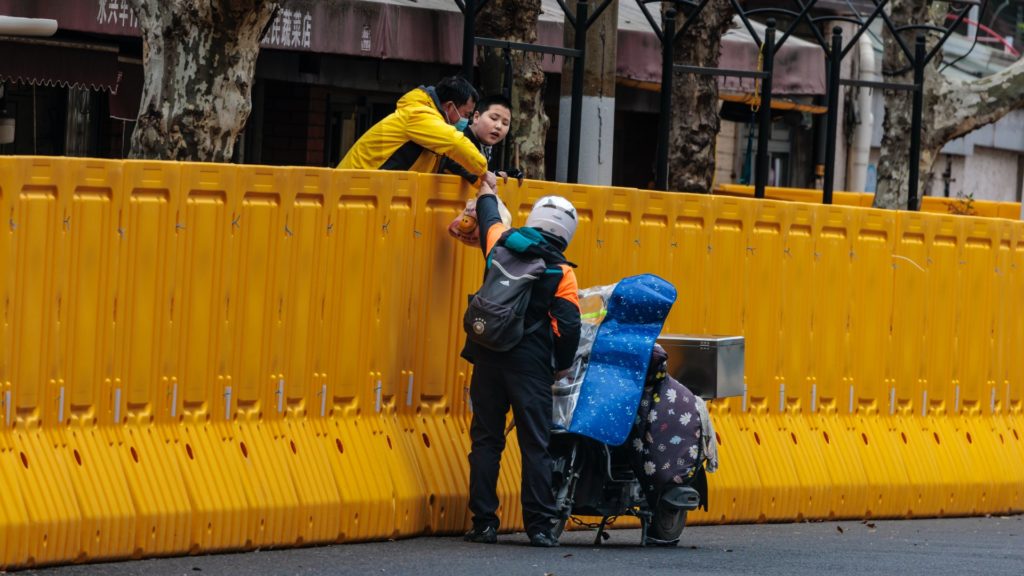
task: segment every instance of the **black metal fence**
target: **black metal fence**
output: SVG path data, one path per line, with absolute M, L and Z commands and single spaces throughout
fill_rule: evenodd
M 912 91 L 911 139 L 909 155 L 908 209 L 917 210 L 925 70 L 972 7 L 981 5 L 980 0 L 949 0 L 954 16 L 945 27 L 919 23 L 897 26 L 886 12 L 890 0 L 871 0 L 875 7 L 869 16 L 811 16 L 818 0 L 792 0 L 791 7 L 770 7 L 746 9 L 739 0 L 728 0 L 762 55 L 761 69 L 756 71 L 738 70 L 674 64 L 673 45 L 685 36 L 711 0 L 635 0 L 662 44 L 662 69 L 657 158 L 656 188 L 668 190 L 668 145 L 672 116 L 672 82 L 674 73 L 754 78 L 760 80 L 760 100 L 758 114 L 758 139 L 754 181 L 755 197 L 764 198 L 769 168 L 767 146 L 771 128 L 772 83 L 775 54 L 800 27 L 804 26 L 822 49 L 828 62 L 826 95 L 827 105 L 823 194 L 823 203 L 831 204 L 833 200 L 839 91 L 841 85 L 884 89 Z M 571 100 L 567 181 L 578 183 L 580 136 L 587 31 L 613 0 L 604 0 L 591 15 L 587 0 L 578 0 L 575 15 L 562 0 L 558 1 L 575 33 L 574 48 L 568 48 L 519 43 L 475 36 L 475 18 L 488 0 L 455 0 L 464 13 L 463 58 L 463 75 L 472 80 L 476 45 L 503 48 L 506 56 L 506 87 L 510 86 L 512 72 L 508 51 L 517 50 L 559 55 L 574 59 Z M 896 77 L 913 70 L 913 83 L 876 82 L 841 78 L 841 63 L 876 19 L 881 19 L 908 62 L 906 66 L 889 74 Z M 834 26 L 828 39 L 819 28 L 825 22 L 845 22 L 856 26 L 850 42 L 844 43 L 842 27 Z M 672 4 L 664 12 L 661 27 L 647 6 L 651 3 Z M 767 17 L 764 36 L 759 35 L 751 22 L 752 17 Z M 789 21 L 780 39 L 776 41 L 777 19 Z M 926 40 L 927 32 L 941 35 L 929 51 Z M 917 32 L 912 51 L 902 35 Z M 676 31 L 679 12 L 686 16 L 682 26 Z
M 489 0 L 454 0 L 464 13 L 463 54 L 463 76 L 472 81 L 475 57 L 475 45 L 502 48 L 506 54 L 505 91 L 509 91 L 512 73 L 508 52 L 512 50 L 558 55 L 574 59 L 571 95 L 569 156 L 567 170 L 567 180 L 571 183 L 578 183 L 579 165 L 580 135 L 582 119 L 582 99 L 585 65 L 587 32 L 613 0 L 604 0 L 591 15 L 589 11 L 589 3 L 584 0 L 577 2 L 575 14 L 570 10 L 563 0 L 557 0 L 565 15 L 565 19 L 574 29 L 574 48 L 569 48 L 512 42 L 498 39 L 475 37 L 475 18 Z

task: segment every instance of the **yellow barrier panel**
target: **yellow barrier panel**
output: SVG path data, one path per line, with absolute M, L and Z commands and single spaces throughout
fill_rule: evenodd
M 851 518 L 866 517 L 870 515 L 868 499 L 869 495 L 868 472 L 852 444 L 853 441 L 842 419 L 834 414 L 804 416 L 799 419 L 809 422 L 811 434 L 810 442 L 818 447 L 821 455 L 821 463 L 827 471 L 831 493 L 826 518 Z
M 127 272 L 118 275 L 118 299 L 121 330 L 115 330 L 115 371 L 122 375 L 124 390 L 124 428 L 112 427 L 107 432 L 109 441 L 116 449 L 136 511 L 136 531 L 133 541 L 133 557 L 187 552 L 192 548 L 190 534 L 194 510 L 177 460 L 180 447 L 164 441 L 164 427 L 176 424 L 183 419 L 181 381 L 176 368 L 179 364 L 176 342 L 180 324 L 179 274 L 175 270 L 178 228 L 181 205 L 181 166 L 173 163 L 125 162 L 123 168 L 123 191 L 119 225 L 120 264 Z
M 921 199 L 921 212 L 945 214 L 960 214 L 991 218 L 1000 218 L 1014 220 L 1020 220 L 1021 206 L 1020 202 L 1003 202 L 962 198 L 951 198 L 927 196 Z
M 781 232 L 783 239 L 780 256 L 776 257 L 780 280 L 778 331 L 779 366 L 778 370 L 779 384 L 784 384 L 785 401 L 789 408 L 804 414 L 814 414 L 818 409 L 818 391 L 817 380 L 812 370 L 814 332 L 806 328 L 812 325 L 813 311 L 812 302 L 823 297 L 813 281 L 815 265 L 818 259 L 815 248 L 816 226 L 816 208 L 806 205 L 795 204 L 787 206 Z
M 295 195 L 291 213 L 285 218 L 289 221 L 288 237 L 291 268 L 285 279 L 283 340 L 284 356 L 275 398 L 285 419 L 275 435 L 277 448 L 283 455 L 290 480 L 295 486 L 300 505 L 299 526 L 296 543 L 327 542 L 337 539 L 341 531 L 342 499 L 329 464 L 330 446 L 323 441 L 323 435 L 309 419 L 324 417 L 328 406 L 327 363 L 329 352 L 325 330 L 324 304 L 327 299 L 327 282 L 329 271 L 324 255 L 334 232 L 331 210 L 338 202 L 338 196 L 331 185 L 331 173 L 320 170 L 292 169 L 287 186 Z
M 800 483 L 797 519 L 830 517 L 832 503 L 836 500 L 836 489 L 825 464 L 823 451 L 812 419 L 790 414 L 780 418 L 783 427 L 781 430 L 784 449 L 793 455 L 793 461 Z
M 955 214 L 1015 220 L 1020 220 L 1021 210 L 1021 202 L 1004 202 L 963 198 L 953 198 L 926 196 L 921 198 L 920 211 L 925 213 L 948 214 Z M 816 189 L 777 187 L 765 187 L 765 197 L 770 199 L 817 204 L 822 204 L 822 190 Z M 875 193 L 847 192 L 838 191 L 833 193 L 833 205 L 848 206 L 872 207 Z M 750 185 L 734 184 L 720 184 L 713 190 L 714 194 L 730 196 L 754 197 L 754 187 Z
M 5 537 L 0 543 L 0 562 L 5 566 L 24 564 L 29 557 L 30 521 L 24 491 L 21 487 L 19 466 L 21 465 L 19 455 L 9 444 L 9 438 L 3 438 L 4 445 L 0 452 L 0 477 L 7 488 L 8 497 L 3 499 L 0 505 L 0 531 Z
M 907 503 L 911 500 L 911 486 L 906 466 L 893 443 L 883 420 L 865 415 L 849 416 L 848 424 L 853 434 L 853 442 L 861 456 L 868 479 L 869 488 L 868 515 L 873 517 L 890 518 L 906 517 L 908 513 Z
M 720 461 L 733 463 L 728 466 L 723 466 L 709 478 L 709 482 L 713 482 L 713 492 L 709 493 L 710 506 L 708 512 L 692 512 L 687 522 L 695 523 L 754 522 L 760 519 L 760 502 L 763 492 L 757 465 L 752 452 L 752 442 L 744 441 L 739 419 L 736 414 L 721 411 L 716 405 L 712 408 L 719 447 Z
M 482 278 L 481 253 L 447 238 L 446 228 L 472 193 L 458 178 L 401 173 L 84 159 L 0 157 L 0 212 L 9 218 L 0 243 L 6 321 L 0 324 L 0 479 L 11 493 L 0 506 L 0 568 L 459 532 L 470 523 L 466 505 L 470 366 L 459 357 L 464 299 Z M 665 331 L 747 336 L 746 396 L 710 403 L 721 447 L 721 470 L 710 477 L 711 509 L 690 516 L 692 523 L 779 521 L 802 519 L 937 516 L 1014 512 L 1024 510 L 1024 366 L 1015 360 L 1024 341 L 1024 227 L 1010 220 L 871 210 L 869 195 L 838 193 L 835 206 L 821 206 L 815 191 L 769 190 L 775 201 L 754 201 L 740 188 L 718 197 L 527 181 L 499 186 L 518 225 L 540 195 L 567 195 L 579 208 L 580 230 L 568 253 L 583 286 L 610 283 L 630 274 L 655 272 L 673 283 L 680 294 Z M 518 445 L 511 433 L 499 483 L 503 530 L 520 529 Z M 1016 217 L 1012 207 L 976 203 L 979 214 Z M 926 208 L 946 212 L 946 203 L 925 199 Z
M 2 427 L 0 434 L 0 479 L 8 490 L 9 496 L 0 500 L 0 533 L 5 537 L 0 537 L 0 565 L 6 566 L 22 564 L 29 556 L 30 521 L 27 503 L 21 485 L 22 472 L 19 451 L 15 450 L 10 432 L 13 414 L 12 397 L 12 355 L 13 345 L 12 322 L 0 322 L 0 394 L 3 398 L 3 410 L 0 416 Z M 11 198 L 16 195 L 15 188 L 21 178 L 15 174 L 16 164 L 12 159 L 0 157 L 0 214 L 11 215 Z M 10 222 L 0 235 L 0 270 L 9 271 L 14 265 L 11 240 L 12 232 Z M 4 302 L 10 302 L 13 294 L 13 275 L 8 273 L 0 285 L 0 296 Z
M 893 291 L 893 252 L 896 230 L 896 212 L 861 208 L 851 211 L 850 234 L 851 238 L 849 260 L 852 285 L 847 334 L 849 345 L 848 355 L 849 379 L 854 405 L 850 412 L 862 414 L 876 414 L 883 411 L 888 397 L 886 368 L 889 364 L 888 354 L 890 349 L 890 317 L 877 312 L 892 309 Z
M 462 295 L 471 290 L 468 276 L 479 279 L 482 270 L 473 251 L 461 248 L 447 236 L 447 226 L 463 209 L 466 197 L 457 179 L 419 177 L 417 183 L 422 192 L 416 198 L 410 228 L 400 232 L 412 246 L 404 267 L 387 266 L 385 273 L 406 278 L 400 282 L 409 288 L 408 327 L 402 326 L 388 336 L 399 339 L 393 345 L 407 356 L 407 371 L 404 381 L 397 382 L 396 397 L 407 433 L 425 483 L 425 508 L 423 522 L 426 530 L 435 533 L 451 532 L 466 525 L 465 495 L 468 489 L 468 465 L 461 456 L 469 452 L 467 432 L 469 369 L 458 357 L 457 332 Z M 439 350 L 451 351 L 447 354 L 437 354 Z
M 1002 452 L 1007 455 L 1007 464 L 1013 474 L 1007 479 L 1013 488 L 1011 492 L 1008 508 L 1020 509 L 1019 503 L 1024 495 L 1024 470 L 1016 464 L 1024 460 L 1024 440 L 1021 433 L 1024 428 L 1024 416 L 1019 412 L 1019 404 L 1011 415 L 996 420 L 995 433 L 999 438 L 1000 446 L 1006 445 Z
M 777 427 L 775 415 L 763 415 L 751 414 L 741 416 L 741 431 L 745 430 L 745 435 L 753 441 L 751 452 L 760 477 L 760 513 L 757 518 L 760 521 L 781 521 L 798 517 L 800 512 L 801 479 L 797 472 L 793 459 L 794 453 L 783 444 L 788 438 L 783 439 Z
M 817 204 L 822 204 L 822 191 L 818 189 L 812 189 L 781 187 L 766 187 L 765 198 L 772 199 Z M 833 205 L 850 206 L 871 207 L 873 194 L 836 191 L 833 195 Z M 753 185 L 729 184 L 721 184 L 713 190 L 714 194 L 719 194 L 733 196 L 754 197 L 754 189 Z
M 798 327 L 812 332 L 810 343 L 811 359 L 809 371 L 816 384 L 817 403 L 823 413 L 848 414 L 853 412 L 848 403 L 850 387 L 847 326 L 850 319 L 849 309 L 853 299 L 853 282 L 842 282 L 837 279 L 853 279 L 850 271 L 852 247 L 850 225 L 854 215 L 853 211 L 836 207 L 816 207 L 814 214 L 813 276 L 807 305 L 811 306 L 811 325 Z

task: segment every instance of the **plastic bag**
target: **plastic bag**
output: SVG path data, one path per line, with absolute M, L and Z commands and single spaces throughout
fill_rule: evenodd
M 579 291 L 579 298 L 581 314 L 581 329 L 580 342 L 572 365 L 567 376 L 555 382 L 552 387 L 553 401 L 552 421 L 555 427 L 569 429 L 589 362 L 589 355 L 602 320 L 607 312 L 607 303 L 618 284 L 606 285 L 587 288 Z
M 708 410 L 706 403 L 701 397 L 695 395 L 695 400 L 702 426 L 702 443 L 703 451 L 706 461 L 705 467 L 708 472 L 715 472 L 718 468 L 718 461 L 717 438 Z
M 470 246 L 480 246 L 480 235 L 476 212 L 476 199 L 468 199 L 464 210 L 448 225 L 448 232 L 454 238 Z M 503 224 L 507 227 L 511 227 L 512 219 L 510 212 L 499 197 L 494 195 L 498 202 L 498 210 Z

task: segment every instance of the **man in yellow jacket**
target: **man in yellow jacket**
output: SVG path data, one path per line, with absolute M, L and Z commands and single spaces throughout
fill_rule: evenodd
M 429 173 L 436 173 L 443 157 L 448 157 L 457 162 L 473 174 L 481 176 L 480 182 L 494 178 L 487 178 L 487 160 L 480 151 L 463 133 L 479 96 L 471 84 L 462 77 L 454 76 L 443 79 L 434 86 L 417 88 L 400 97 L 395 111 L 373 126 L 355 143 L 342 160 L 338 168 L 351 169 L 404 170 Z

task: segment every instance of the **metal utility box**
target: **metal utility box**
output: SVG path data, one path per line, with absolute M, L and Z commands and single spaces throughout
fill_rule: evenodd
M 742 396 L 744 392 L 744 370 L 745 338 L 740 336 L 683 335 L 673 334 L 662 334 L 657 341 L 666 351 L 668 355 L 667 365 L 669 374 L 699 396 L 706 399 Z

